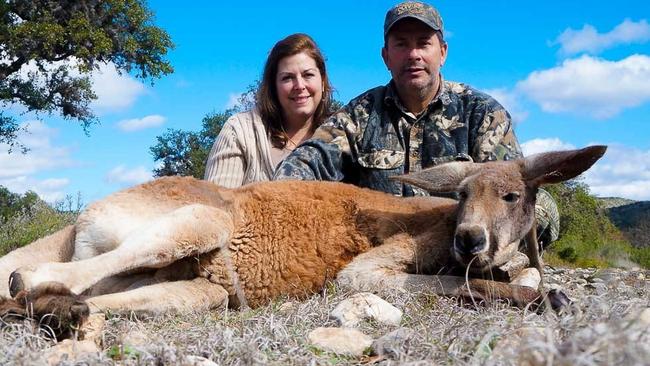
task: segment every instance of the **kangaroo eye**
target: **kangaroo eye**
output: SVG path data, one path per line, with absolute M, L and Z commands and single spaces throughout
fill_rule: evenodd
M 511 203 L 517 203 L 520 197 L 520 194 L 516 192 L 510 192 L 502 197 L 504 201 Z
M 467 195 L 468 196 L 466 192 L 465 191 L 462 191 L 458 192 L 458 197 L 460 200 L 464 200 L 467 199 Z

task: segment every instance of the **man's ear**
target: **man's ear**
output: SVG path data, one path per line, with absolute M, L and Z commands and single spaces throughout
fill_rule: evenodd
M 389 62 L 388 60 L 388 56 L 386 48 L 386 44 L 385 46 L 381 48 L 381 55 L 383 60 L 386 67 L 390 70 Z
M 400 181 L 426 190 L 431 193 L 446 193 L 455 191 L 463 179 L 477 171 L 482 165 L 471 162 L 449 162 L 409 174 L 397 176 L 391 176 L 390 179 Z
M 443 66 L 446 60 L 448 52 L 448 44 L 445 42 L 444 42 L 440 45 L 441 53 L 441 66 Z

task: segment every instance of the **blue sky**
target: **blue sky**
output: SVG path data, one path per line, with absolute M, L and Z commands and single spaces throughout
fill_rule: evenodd
M 339 100 L 345 102 L 369 88 L 387 83 L 389 74 L 380 57 L 384 13 L 396 2 L 388 1 L 331 1 L 327 2 L 267 1 L 247 1 L 237 5 L 231 2 L 211 1 L 174 2 L 170 1 L 148 1 L 158 25 L 167 31 L 176 45 L 169 56 L 176 72 L 152 84 L 125 75 L 117 75 L 109 64 L 93 76 L 94 86 L 99 98 L 93 106 L 101 121 L 86 137 L 79 126 L 54 116 L 44 116 L 40 122 L 30 115 L 19 115 L 19 121 L 28 125 L 31 133 L 20 138 L 32 151 L 26 155 L 4 153 L 7 147 L 0 146 L 0 183 L 16 193 L 32 189 L 51 202 L 79 192 L 85 204 L 120 189 L 150 179 L 154 164 L 148 149 L 167 128 L 198 130 L 202 119 L 208 112 L 224 110 L 250 84 L 259 79 L 267 53 L 276 41 L 292 33 L 306 32 L 318 42 L 327 58 L 328 71 Z M 611 145 L 607 155 L 584 176 L 595 195 L 624 197 L 639 200 L 650 200 L 650 135 L 647 127 L 650 116 L 650 7 L 642 1 L 547 1 L 543 2 L 481 1 L 446 1 L 431 3 L 442 12 L 450 54 L 442 71 L 445 79 L 465 82 L 492 94 L 511 112 L 516 123 L 515 130 L 526 154 L 552 149 L 578 147 L 596 143 Z

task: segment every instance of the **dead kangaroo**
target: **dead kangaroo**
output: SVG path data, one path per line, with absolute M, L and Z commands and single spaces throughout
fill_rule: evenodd
M 472 277 L 509 262 L 517 252 L 519 244 L 534 227 L 535 193 L 540 185 L 574 178 L 594 164 L 605 152 L 606 146 L 594 146 L 578 150 L 545 153 L 514 161 L 480 163 L 454 162 L 395 178 L 434 193 L 458 192 L 460 200 L 430 197 L 402 198 L 341 183 L 288 181 L 258 183 L 235 189 L 223 189 L 205 181 L 178 177 L 163 178 L 119 192 L 91 205 L 79 217 L 76 224 L 0 258 L 0 274 L 9 277 L 9 286 L 0 290 L 16 298 L 0 304 L 0 312 L 21 314 L 29 304 L 36 316 L 52 312 L 71 322 L 79 322 L 90 312 L 131 310 L 152 312 L 177 311 L 201 311 L 223 306 L 259 306 L 280 295 L 303 297 L 319 291 L 329 279 L 337 279 L 341 285 L 357 289 L 393 288 L 425 290 L 444 295 L 505 298 L 521 305 L 541 297 L 536 289 L 499 282 L 435 274 L 453 262 L 465 267 L 471 261 Z

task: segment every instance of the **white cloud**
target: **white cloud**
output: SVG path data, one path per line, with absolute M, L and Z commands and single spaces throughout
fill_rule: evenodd
M 619 61 L 609 61 L 585 55 L 579 58 L 566 60 L 559 66 L 550 69 L 532 72 L 526 79 L 517 83 L 516 89 L 538 103 L 544 111 L 552 113 L 568 112 L 591 115 L 592 117 L 602 119 L 612 117 L 626 108 L 635 107 L 650 101 L 650 57 L 645 55 L 633 55 Z
M 58 134 L 58 130 L 50 127 L 39 121 L 31 121 L 21 124 L 27 131 L 19 134 L 18 139 L 31 150 L 26 154 L 15 152 L 8 154 L 9 146 L 0 143 L 0 185 L 7 187 L 11 192 L 22 193 L 31 190 L 35 192 L 43 199 L 49 202 L 64 198 L 63 190 L 69 183 L 68 178 L 51 178 L 39 180 L 31 176 L 39 172 L 70 167 L 79 164 L 71 158 L 71 148 L 53 146 L 51 140 Z
M 608 147 L 608 150 L 604 157 L 585 174 L 585 181 L 590 186 L 592 193 L 601 196 L 606 197 L 610 196 L 627 198 L 637 200 L 650 200 L 650 150 L 643 150 L 615 144 Z
M 650 40 L 650 26 L 645 19 L 636 22 L 626 19 L 611 31 L 606 33 L 599 33 L 594 26 L 586 24 L 581 30 L 576 30 L 568 28 L 552 43 L 561 45 L 560 51 L 565 54 L 574 54 L 582 52 L 588 52 L 594 54 L 621 44 L 642 43 Z
M 93 84 L 93 88 L 98 98 L 92 104 L 93 109 L 100 113 L 104 113 L 127 108 L 131 106 L 136 100 L 140 96 L 145 93 L 145 88 L 143 84 L 127 74 L 120 75 L 113 64 L 103 64 L 98 71 L 93 72 L 91 79 Z
M 99 69 L 92 72 L 90 78 L 93 90 L 98 98 L 91 103 L 91 108 L 98 113 L 109 113 L 113 111 L 125 109 L 133 105 L 137 98 L 146 92 L 145 86 L 140 82 L 126 73 L 120 74 L 113 63 L 99 64 Z M 45 85 L 46 81 L 34 60 L 21 67 L 21 69 L 14 75 L 24 80 L 28 79 L 34 82 L 38 85 Z M 70 76 L 78 77 L 80 73 L 77 68 L 79 62 L 75 58 L 54 62 L 44 68 L 49 72 L 63 65 L 68 65 L 70 68 Z M 6 60 L 0 60 L 6 62 Z
M 38 194 L 39 197 L 45 201 L 51 203 L 64 199 L 65 195 L 64 189 L 71 183 L 68 178 L 51 178 L 43 180 L 38 180 L 28 176 L 17 176 L 7 179 L 0 178 L 0 185 L 6 187 L 9 191 L 22 194 L 28 191 L 32 191 Z
M 31 150 L 26 155 L 15 151 L 8 155 L 9 146 L 0 143 L 0 178 L 8 179 L 9 178 L 33 174 L 38 171 L 49 170 L 73 166 L 76 164 L 70 156 L 71 152 L 69 148 L 52 146 L 50 139 L 58 134 L 58 130 L 48 127 L 44 123 L 37 121 L 31 121 L 20 125 L 27 128 L 27 132 L 19 133 L 18 140 Z
M 489 89 L 484 91 L 496 99 L 510 114 L 514 123 L 519 123 L 525 120 L 528 116 L 528 111 L 525 110 L 521 104 L 519 95 L 515 92 L 504 88 L 499 88 L 495 89 Z
M 548 138 L 546 139 L 535 139 L 527 141 L 521 144 L 522 151 L 525 157 L 527 156 L 539 153 L 551 151 L 564 150 L 575 149 L 575 146 L 571 144 L 563 142 L 558 138 Z
M 148 128 L 157 127 L 162 125 L 166 120 L 166 118 L 160 115 L 151 115 L 141 118 L 137 119 L 133 119 L 123 120 L 117 123 L 118 128 L 126 132 L 136 131 Z
M 604 156 L 582 175 L 592 194 L 602 197 L 619 197 L 637 200 L 650 200 L 650 150 L 644 151 L 640 149 L 623 146 L 619 144 L 610 144 Z M 576 147 L 555 137 L 547 139 L 536 139 L 524 142 L 521 146 L 525 156 L 537 153 L 556 150 L 574 149 Z
M 117 184 L 121 186 L 128 186 L 142 183 L 151 180 L 153 177 L 151 171 L 141 166 L 132 169 L 128 169 L 123 165 L 119 165 L 109 171 L 105 177 L 105 180 L 109 183 Z

